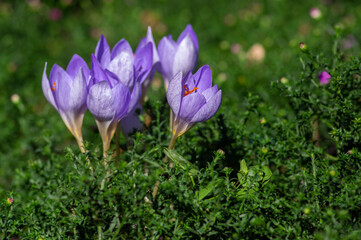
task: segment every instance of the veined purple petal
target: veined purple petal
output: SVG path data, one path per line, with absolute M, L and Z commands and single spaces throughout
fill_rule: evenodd
M 90 74 L 90 71 L 88 66 L 84 60 L 78 55 L 76 54 L 74 54 L 67 67 L 66 71 L 72 80 L 73 79 L 74 79 L 78 73 L 79 69 L 81 68 L 83 69 L 83 73 L 86 78 L 88 78 Z
M 92 85 L 105 80 L 108 80 L 106 75 L 99 63 L 97 59 L 93 53 L 91 56 L 92 61 L 91 64 L 91 79 L 89 85 L 89 89 Z
M 200 93 L 192 93 L 188 95 L 184 97 L 183 97 L 181 105 L 178 116 L 180 118 L 190 122 L 192 119 L 201 108 L 206 104 L 206 100 L 204 96 Z
M 54 64 L 49 77 L 50 81 L 51 89 L 53 93 L 54 99 L 58 110 L 61 111 L 67 112 L 69 107 L 68 101 L 70 90 L 70 86 L 72 85 L 72 81 L 67 73 L 61 67 L 56 64 Z
M 168 82 L 173 76 L 173 67 L 174 58 L 177 47 L 176 43 L 173 41 L 171 35 L 170 35 L 166 37 L 163 37 L 159 43 L 158 48 L 158 53 L 161 64 L 160 69 L 158 69 L 164 77 L 168 79 Z M 177 72 L 174 73 L 175 75 Z
M 173 78 L 170 82 L 166 95 L 167 96 L 167 100 L 175 116 L 177 116 L 179 112 L 182 100 L 182 96 L 184 95 L 183 83 L 182 78 L 182 73 L 180 72 L 178 72 Z
M 75 77 L 71 86 L 70 87 L 69 100 L 68 98 L 69 104 L 68 102 L 69 111 L 73 111 L 75 115 L 84 114 L 87 108 L 86 109 L 87 93 L 88 95 L 87 88 L 87 84 L 85 75 L 82 68 L 80 68 L 77 75 Z
M 197 53 L 199 49 L 197 36 L 196 35 L 191 25 L 189 24 L 188 24 L 184 31 L 181 33 L 177 41 L 178 44 L 180 44 L 180 43 L 187 35 L 188 33 L 191 38 L 194 44 L 197 51 Z
M 119 41 L 113 49 L 112 54 L 112 59 L 108 66 L 105 68 L 116 74 L 120 81 L 124 84 L 130 89 L 132 89 L 134 84 L 134 78 L 133 65 L 134 59 L 132 50 L 129 44 L 126 40 L 122 39 L 124 40 Z
M 158 54 L 154 40 L 152 33 L 151 27 L 149 26 L 148 25 L 147 33 L 146 37 L 141 39 L 136 50 L 136 55 L 138 51 L 148 43 L 152 43 L 153 55 L 153 66 L 159 62 L 159 58 Z
M 193 116 L 190 122 L 194 123 L 208 120 L 209 119 L 215 115 L 215 114 L 218 110 L 220 106 L 222 98 L 222 92 L 220 89 L 214 96 L 209 99 L 209 101 L 200 108 L 198 112 L 194 115 Z
M 149 74 L 150 71 L 152 67 L 153 54 L 152 47 L 152 43 L 147 43 L 147 44 L 136 52 L 134 59 L 135 77 L 136 75 L 137 80 L 141 82 L 142 83 Z
M 194 79 L 196 83 L 196 87 L 198 87 L 198 90 L 201 92 L 207 89 L 212 87 L 212 74 L 209 66 L 207 65 L 203 65 L 194 75 Z
M 140 82 L 136 81 L 132 92 L 130 96 L 129 109 L 128 107 L 127 114 L 128 114 L 134 110 L 137 104 L 138 103 L 141 96 L 141 90 L 142 90 Z
M 56 89 L 52 87 L 51 88 L 50 82 L 47 77 L 46 71 L 47 67 L 47 63 L 45 63 L 42 79 L 42 86 L 43 92 L 45 97 L 52 106 L 57 110 L 58 110 L 53 94 L 52 89 Z
M 107 80 L 111 88 L 112 88 L 120 82 L 120 81 L 116 74 L 106 69 L 104 72 L 107 78 Z
M 207 89 L 202 92 L 201 92 L 206 99 L 207 103 L 218 91 L 218 89 L 217 85 L 214 85 L 214 86 Z
M 136 49 L 135 54 L 143 47 L 147 44 L 147 38 L 145 37 L 141 39 Z
M 131 47 L 129 43 L 124 39 L 121 39 L 113 48 L 111 55 L 111 60 L 112 60 L 119 55 L 124 52 L 129 53 L 126 55 L 133 56 L 133 52 Z
M 135 130 L 141 130 L 143 127 L 143 125 L 140 120 L 137 112 L 138 108 L 140 113 L 142 112 L 142 108 L 140 104 L 139 105 L 139 101 L 133 111 L 128 114 L 128 115 L 121 120 L 121 127 L 122 131 L 124 134 L 126 136 L 131 133 Z
M 180 43 L 174 56 L 174 61 L 172 67 L 172 72 L 175 73 L 182 71 L 183 75 L 194 69 L 196 65 L 198 56 L 198 53 L 194 44 L 191 39 L 191 38 L 188 34 Z M 163 60 L 162 63 L 163 65 Z
M 112 94 L 114 97 L 115 111 L 115 115 L 114 120 L 119 121 L 125 116 L 129 107 L 130 98 L 130 94 L 129 90 L 125 85 L 120 82 L 112 89 Z
M 158 54 L 154 40 L 152 33 L 151 27 L 149 26 L 148 26 L 146 39 L 146 43 L 143 44 L 145 45 L 147 43 L 152 43 L 153 55 L 153 66 L 159 62 L 160 61 L 159 58 Z
M 107 81 L 102 81 L 97 83 L 90 87 L 88 96 L 87 101 L 87 106 L 90 112 L 92 113 L 96 120 L 101 121 L 99 122 L 109 121 L 113 120 L 114 117 L 116 112 L 115 107 L 115 101 L 112 90 Z
M 97 44 L 95 52 L 95 55 L 100 64 L 104 67 L 108 65 L 110 61 L 110 54 L 111 54 L 109 46 L 103 34 L 101 37 Z

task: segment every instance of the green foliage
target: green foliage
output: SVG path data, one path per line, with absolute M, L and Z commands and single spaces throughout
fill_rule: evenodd
M 206 3 L 190 1 L 42 1 L 38 8 L 35 1 L 0 2 L 1 55 L 0 60 L 0 125 L 0 238 L 17 239 L 360 239 L 361 163 L 361 59 L 359 55 L 360 27 L 360 6 L 354 1 L 334 1 L 325 3 L 310 1 L 233 1 L 226 4 L 222 1 L 212 0 Z M 40 82 L 45 61 L 50 66 L 55 62 L 64 67 L 75 52 L 88 61 L 101 32 L 105 34 L 111 46 L 124 36 L 134 46 L 144 34 L 148 25 L 152 25 L 156 43 L 166 34 L 177 36 L 188 23 L 192 24 L 198 36 L 200 48 L 199 65 L 207 64 L 211 65 L 214 81 L 223 91 L 223 102 L 218 114 L 207 122 L 198 124 L 178 139 L 174 150 L 167 149 L 170 138 L 168 123 L 169 111 L 162 86 L 151 85 L 144 108 L 145 130 L 121 141 L 122 154 L 118 162 L 114 157 L 107 167 L 102 165 L 101 143 L 93 118 L 87 113 L 83 128 L 87 154 L 81 154 L 56 111 L 47 103 L 41 92 Z M 261 61 L 250 60 L 248 52 L 255 43 L 262 44 L 266 54 Z M 316 5 L 320 8 L 323 15 L 320 19 L 310 19 L 309 10 Z M 329 84 L 320 85 L 318 75 L 325 70 L 332 76 Z M 61 10 L 62 16 L 58 21 L 51 20 L 49 14 L 52 7 Z M 302 41 L 308 45 L 308 51 L 300 51 L 298 45 Z M 355 44 L 348 49 L 344 42 L 350 39 L 354 38 Z M 7 198 L 14 198 L 14 204 L 7 204 Z M 18 93 L 19 99 L 11 98 Z

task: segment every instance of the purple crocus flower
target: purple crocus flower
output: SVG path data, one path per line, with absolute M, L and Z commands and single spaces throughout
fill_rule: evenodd
M 43 92 L 46 98 L 59 113 L 66 125 L 77 141 L 82 152 L 84 152 L 84 148 L 81 128 L 84 116 L 87 109 L 86 102 L 88 92 L 87 89 L 87 83 L 89 79 L 90 71 L 85 61 L 79 55 L 74 55 L 68 65 L 66 71 L 56 64 L 52 67 L 48 80 L 46 72 L 47 64 L 46 62 L 42 79 L 42 86 Z
M 152 46 L 152 54 L 153 58 L 150 72 L 146 78 L 142 78 L 141 83 L 141 91 L 142 93 L 139 101 L 136 105 L 132 112 L 131 112 L 122 120 L 121 125 L 122 131 L 126 137 L 135 130 L 140 130 L 144 127 L 139 118 L 139 114 L 143 113 L 142 105 L 144 101 L 144 97 L 146 96 L 146 92 L 152 80 L 155 73 L 155 69 L 159 64 L 159 58 L 155 43 L 152 34 L 151 27 L 148 27 L 147 33 L 146 37 L 141 40 L 137 47 L 135 55 L 138 56 L 143 51 L 144 53 L 144 48 L 149 42 Z M 149 52 L 147 52 L 148 56 L 139 57 L 136 59 L 146 59 L 147 61 L 146 68 L 149 68 Z
M 158 70 L 164 77 L 165 88 L 167 89 L 169 85 L 170 80 L 179 72 L 181 72 L 183 76 L 190 71 L 193 71 L 197 63 L 199 47 L 198 46 L 198 41 L 195 33 L 193 30 L 191 25 L 187 25 L 186 29 L 183 31 L 176 42 L 173 40 L 171 35 L 163 38 L 159 43 L 158 48 L 158 52 L 161 65 Z
M 105 157 L 107 156 L 107 152 L 109 149 L 111 140 L 115 132 L 118 123 L 126 114 L 130 104 L 131 98 L 131 94 L 129 88 L 113 73 L 108 70 L 103 70 L 100 65 L 94 54 L 92 54 L 92 60 L 91 77 L 88 97 L 87 100 L 87 105 L 90 111 L 93 115 L 96 121 L 103 143 L 103 152 Z
M 322 71 L 318 76 L 320 82 L 320 86 L 321 85 L 329 84 L 331 77 L 331 75 L 326 71 Z
M 151 27 L 148 27 L 147 33 L 146 37 L 141 40 L 136 50 L 136 54 L 149 43 L 153 44 L 152 45 L 152 53 L 153 57 L 152 66 L 151 70 L 149 74 L 143 81 L 141 84 L 142 84 L 142 96 L 140 102 L 142 103 L 144 99 L 145 95 L 146 92 L 153 78 L 155 71 L 156 65 L 157 67 L 160 63 L 159 57 L 153 37 Z
M 218 89 L 217 85 L 212 86 L 212 76 L 211 71 L 208 65 L 205 65 L 198 70 L 194 75 L 190 72 L 182 79 L 182 73 L 180 72 L 174 76 L 169 85 L 167 93 L 167 99 L 172 111 L 172 124 L 171 122 L 172 139 L 169 147 L 173 149 L 177 137 L 178 137 L 186 132 L 198 122 L 203 122 L 213 117 L 220 107 L 222 96 L 222 91 Z

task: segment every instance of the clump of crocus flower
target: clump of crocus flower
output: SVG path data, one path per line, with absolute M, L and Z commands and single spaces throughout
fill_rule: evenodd
M 152 43 L 147 43 L 137 51 L 135 56 L 129 44 L 124 38 L 118 42 L 111 51 L 109 46 L 103 34 L 97 45 L 95 52 L 92 56 L 92 60 L 91 79 L 89 85 L 89 94 L 87 102 L 90 111 L 96 120 L 102 138 L 104 157 L 109 149 L 111 140 L 117 127 L 118 122 L 133 112 L 141 96 L 141 82 L 148 76 L 152 66 L 153 56 L 153 48 Z M 127 131 L 128 127 L 125 122 L 124 130 Z
M 48 79 L 46 72 L 47 64 L 45 64 L 42 80 L 42 86 L 43 92 L 46 98 L 59 113 L 65 124 L 76 139 L 81 151 L 84 152 L 84 147 L 82 133 L 82 124 L 85 113 L 87 109 L 86 101 L 88 93 L 87 84 L 90 73 L 89 69 L 85 61 L 79 55 L 74 55 L 68 65 L 66 71 L 55 63 L 52 68 Z
M 167 93 L 167 99 L 172 111 L 172 116 L 171 129 L 172 135 L 169 147 L 170 149 L 174 148 L 175 143 L 177 138 L 193 127 L 196 123 L 205 121 L 211 118 L 218 110 L 220 106 L 222 97 L 222 91 L 218 89 L 217 85 L 212 86 L 212 74 L 208 65 L 205 65 L 198 70 L 194 75 L 190 72 L 184 77 L 182 76 L 182 72 L 177 73 L 170 82 Z
M 187 25 L 186 29 L 180 35 L 176 42 L 173 40 L 171 35 L 166 37 L 162 38 L 158 45 L 158 52 L 161 65 L 158 67 L 158 71 L 163 75 L 165 87 L 167 89 L 171 80 L 178 72 L 181 72 L 183 76 L 189 72 L 189 71 L 193 71 L 197 63 L 198 57 L 198 53 L 199 49 L 197 37 L 193 30 L 191 25 Z
M 329 84 L 331 77 L 331 75 L 326 71 L 322 71 L 318 76 L 320 84 L 320 85 L 324 85 Z

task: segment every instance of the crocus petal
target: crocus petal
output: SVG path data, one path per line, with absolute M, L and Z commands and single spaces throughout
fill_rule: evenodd
M 115 110 L 115 115 L 114 120 L 119 121 L 125 116 L 129 107 L 130 97 L 130 92 L 128 88 L 123 84 L 120 81 L 112 90 L 112 94 L 114 98 Z
M 182 73 L 180 72 L 178 72 L 172 79 L 170 82 L 166 95 L 167 96 L 167 100 L 174 114 L 177 116 L 179 112 L 181 104 L 183 94 L 184 90 L 183 91 Z
M 214 86 L 207 89 L 202 92 L 201 92 L 204 97 L 205 97 L 207 102 L 218 92 L 218 88 L 217 85 Z
M 159 70 L 168 81 L 173 77 L 173 67 L 174 57 L 177 47 L 176 43 L 173 41 L 171 36 L 170 35 L 167 37 L 163 37 L 159 43 L 158 48 L 158 52 L 159 58 L 161 62 L 161 66 L 159 67 L 158 72 Z M 177 73 L 176 71 L 175 74 Z
M 138 103 L 141 96 L 141 89 L 142 91 L 141 84 L 139 82 L 135 82 L 135 84 L 132 92 L 130 98 L 129 107 L 127 113 L 128 114 L 134 110 L 137 104 Z
M 152 43 L 147 43 L 144 47 L 137 51 L 134 58 L 134 62 L 135 74 L 139 82 L 142 83 L 149 74 L 150 71 L 152 67 L 153 54 L 152 47 Z
M 198 53 L 199 48 L 198 44 L 198 40 L 196 35 L 191 25 L 189 23 L 186 28 L 180 35 L 177 41 L 178 44 L 180 44 L 180 43 L 187 35 L 188 33 L 191 38 L 194 44 L 197 51 Z
M 112 90 L 109 85 L 107 81 L 102 81 L 93 85 L 89 90 L 89 92 L 87 100 L 87 106 L 90 112 L 92 113 L 96 120 L 101 121 L 110 121 L 114 118 L 115 112 L 115 107 L 114 98 L 112 94 Z
M 47 77 L 46 71 L 47 67 L 47 63 L 45 63 L 45 65 L 42 78 L 42 87 L 44 95 L 47 100 L 54 108 L 58 110 L 53 94 L 52 90 L 51 89 L 50 83 Z
M 104 67 L 108 65 L 110 61 L 110 49 L 108 44 L 103 34 L 97 44 L 95 52 L 95 55 L 98 60 L 103 67 L 104 65 Z
M 120 81 L 124 84 L 130 89 L 132 89 L 134 84 L 134 80 L 133 63 L 134 59 L 132 50 L 129 44 L 126 40 L 121 40 L 121 41 L 117 43 L 112 52 L 112 59 L 108 66 L 106 68 L 117 75 Z
M 172 135 L 177 136 L 179 136 L 178 137 L 186 132 L 193 127 L 195 123 L 190 123 L 189 121 L 182 119 L 178 118 L 174 123 L 173 126 L 174 124 L 172 131 Z
M 203 66 L 194 74 L 194 79 L 198 88 L 198 91 L 202 92 L 203 91 L 207 89 L 212 87 L 212 74 L 209 66 L 207 65 Z
M 159 62 L 159 58 L 156 47 L 152 33 L 151 27 L 149 25 L 147 31 L 146 41 L 152 43 L 153 53 L 153 65 L 154 65 Z
M 188 121 L 190 122 L 193 117 L 202 107 L 202 106 L 206 104 L 206 100 L 204 96 L 200 93 L 192 93 L 188 95 L 184 97 L 183 97 L 180 109 L 178 115 L 178 117 Z
M 181 42 L 174 56 L 174 61 L 172 67 L 172 72 L 175 73 L 182 71 L 183 74 L 186 74 L 188 72 L 193 70 L 197 62 L 198 52 L 197 52 L 194 44 L 190 36 L 188 34 Z M 162 63 L 163 65 L 163 60 Z
M 121 127 L 122 131 L 126 136 L 131 133 L 135 130 L 141 130 L 143 127 L 143 125 L 139 118 L 139 114 L 143 113 L 142 112 L 142 108 L 140 103 L 138 102 L 132 112 L 131 112 L 125 117 L 121 120 Z
M 89 84 L 89 88 L 94 84 L 95 84 L 102 81 L 107 80 L 107 76 L 106 75 L 99 63 L 95 55 L 93 53 L 91 56 L 92 61 L 91 64 L 91 79 Z
M 199 110 L 193 117 L 190 122 L 194 123 L 208 120 L 209 119 L 213 116 L 215 115 L 215 114 L 218 110 L 220 106 L 222 97 L 222 91 L 220 90 L 204 105 Z
M 57 110 L 65 112 L 69 111 L 69 102 L 68 102 L 70 91 L 70 86 L 72 85 L 72 81 L 67 73 L 60 67 L 56 64 L 54 64 L 50 74 L 50 80 L 54 97 L 57 106 Z
M 79 69 L 82 68 L 85 77 L 88 78 L 90 74 L 90 71 L 88 66 L 86 63 L 79 55 L 75 54 L 74 54 L 72 58 L 67 67 L 66 71 L 72 80 L 73 79 L 74 79 L 78 73 Z
M 120 82 L 120 81 L 117 75 L 114 73 L 106 69 L 104 72 L 107 78 L 107 80 L 111 88 L 112 88 Z
M 113 48 L 111 55 L 111 60 L 112 60 L 119 55 L 124 52 L 128 53 L 128 55 L 132 56 L 133 54 L 133 53 L 132 49 L 130 45 L 125 39 L 121 39 Z
M 84 114 L 87 108 L 86 109 L 87 91 L 87 85 L 86 78 L 84 72 L 82 68 L 80 68 L 77 74 L 73 80 L 72 86 L 70 88 L 70 92 L 68 102 L 69 100 L 69 110 L 73 112 L 77 115 L 82 114 Z

